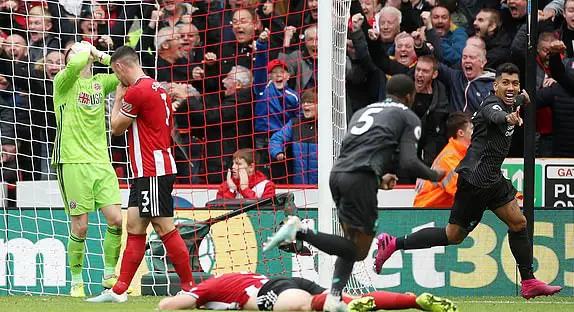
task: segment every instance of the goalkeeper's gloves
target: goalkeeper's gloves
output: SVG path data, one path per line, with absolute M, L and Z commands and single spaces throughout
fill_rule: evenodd
M 105 52 L 100 51 L 88 41 L 82 41 L 78 44 L 80 44 L 84 45 L 88 49 L 87 52 L 90 52 L 92 56 L 93 56 L 95 60 L 101 63 L 103 60 L 107 55 Z M 77 42 L 74 46 L 77 44 Z
M 108 54 L 104 52 L 100 51 L 95 47 L 92 44 L 91 47 L 91 52 L 96 61 L 102 63 Z
M 77 53 L 86 52 L 91 52 L 91 45 L 87 44 L 89 43 L 81 42 L 77 42 L 70 48 L 73 52 Z
M 108 54 L 104 52 L 100 51 L 96 48 L 92 46 L 92 54 L 94 57 L 98 62 L 102 63 L 104 59 L 105 59 Z

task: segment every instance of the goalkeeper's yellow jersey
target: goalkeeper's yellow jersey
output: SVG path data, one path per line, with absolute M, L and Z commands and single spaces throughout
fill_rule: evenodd
M 67 163 L 110 163 L 109 159 L 105 111 L 105 97 L 116 89 L 119 81 L 114 74 L 99 74 L 87 79 L 80 78 L 80 74 L 89 61 L 90 52 L 81 52 L 73 55 L 65 68 L 54 77 L 54 105 L 57 127 L 57 132 L 52 159 L 52 165 Z M 110 56 L 106 56 L 102 63 L 110 65 Z

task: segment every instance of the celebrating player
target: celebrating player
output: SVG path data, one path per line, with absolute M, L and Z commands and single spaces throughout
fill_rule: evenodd
M 444 170 L 440 169 L 434 171 L 425 166 L 417 157 L 417 143 L 421 133 L 420 120 L 409 108 L 413 103 L 415 92 L 413 80 L 405 75 L 396 75 L 388 80 L 386 87 L 387 99 L 383 102 L 372 104 L 356 112 L 349 125 L 349 130 L 343 140 L 340 155 L 333 167 L 330 177 L 330 187 L 333 198 L 337 206 L 337 212 L 345 237 L 312 231 L 303 226 L 298 217 L 291 217 L 275 235 L 265 244 L 264 251 L 283 243 L 289 243 L 299 239 L 308 242 L 324 252 L 337 256 L 330 294 L 325 304 L 325 311 L 345 310 L 344 305 L 341 301 L 341 294 L 351 274 L 355 261 L 363 260 L 368 254 L 375 231 L 377 216 L 377 197 L 378 187 L 386 189 L 392 186 L 397 178 L 390 173 L 396 169 L 395 158 L 399 160 L 400 166 L 415 176 L 435 181 L 441 180 L 444 176 Z
M 118 281 L 112 289 L 104 291 L 100 296 L 87 300 L 91 302 L 123 302 L 127 300 L 126 292 L 144 256 L 146 237 L 146 230 L 150 222 L 162 241 L 181 281 L 181 287 L 184 292 L 191 290 L 193 281 L 188 250 L 178 231 L 174 227 L 173 199 L 171 195 L 176 173 L 175 163 L 171 150 L 171 131 L 173 124 L 171 101 L 167 93 L 157 81 L 145 75 L 140 65 L 137 54 L 132 48 L 124 46 L 117 49 L 111 59 L 111 66 L 121 82 L 117 89 L 115 101 L 111 116 L 112 134 L 121 135 L 130 127 L 128 141 L 133 180 L 130 186 L 127 227 L 128 235 L 126 247 L 124 252 Z
M 269 279 L 263 275 L 247 273 L 229 273 L 213 277 L 201 283 L 186 294 L 164 299 L 159 303 L 158 310 L 173 310 L 202 308 L 216 310 L 232 310 L 291 311 L 322 311 L 326 296 L 326 289 L 313 282 L 303 278 L 295 277 L 278 277 Z M 415 308 L 425 311 L 439 311 L 444 312 L 455 311 L 456 307 L 450 300 L 437 297 L 427 293 L 417 296 L 410 294 L 401 294 L 384 291 L 375 291 L 359 297 L 344 295 L 343 300 L 349 304 L 349 311 L 391 310 Z
M 517 191 L 509 180 L 502 176 L 501 166 L 509 150 L 514 128 L 521 125 L 520 109 L 514 110 L 515 98 L 520 90 L 519 77 L 520 71 L 514 64 L 506 63 L 498 67 L 494 84 L 495 93 L 485 98 L 479 110 L 473 116 L 474 130 L 468 151 L 456 170 L 459 175 L 456 192 L 447 228 L 426 228 L 403 237 L 396 238 L 384 233 L 378 236 L 378 251 L 375 264 L 380 268 L 387 259 L 397 250 L 406 250 L 427 248 L 461 243 L 478 224 L 487 208 L 493 211 L 497 217 L 507 224 L 509 229 L 509 245 L 518 266 L 522 282 L 522 296 L 527 299 L 543 295 L 553 295 L 561 290 L 561 286 L 551 286 L 542 281 L 535 279 L 532 266 L 533 260 L 533 248 L 526 229 L 526 219 L 522 213 L 515 197 Z M 526 105 L 530 102 L 528 94 L 522 91 Z
M 71 229 L 67 247 L 72 280 L 71 297 L 85 297 L 82 273 L 85 251 L 85 242 L 88 225 L 88 213 L 101 209 L 107 223 L 107 228 L 103 244 L 105 272 L 102 284 L 105 288 L 112 288 L 116 281 L 115 268 L 118 260 L 121 246 L 122 220 L 120 205 L 121 201 L 118 180 L 109 158 L 106 131 L 105 96 L 114 91 L 119 81 L 114 74 L 99 74 L 92 77 L 92 65 L 94 58 L 106 65 L 110 65 L 110 56 L 99 51 L 88 43 L 82 42 L 73 44 L 66 56 L 66 67 L 54 77 L 54 108 L 56 117 L 57 133 L 52 159 L 52 163 L 56 169 L 60 189 L 66 212 L 70 215 Z

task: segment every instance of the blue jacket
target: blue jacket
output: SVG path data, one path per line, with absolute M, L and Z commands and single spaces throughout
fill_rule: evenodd
M 447 32 L 445 36 L 440 39 L 440 47 L 442 54 L 441 60 L 445 63 L 450 66 L 456 65 L 460 65 L 462 57 L 462 53 L 467 41 L 468 36 L 466 30 L 462 27 L 458 27 L 452 24 L 451 29 Z
M 486 71 L 481 75 L 469 82 L 462 70 L 457 69 L 453 69 L 439 62 L 439 72 L 438 79 L 446 85 L 450 87 L 449 99 L 451 104 L 451 110 L 454 111 L 465 112 L 472 114 L 480 107 L 482 100 L 488 96 L 493 90 L 493 83 L 495 79 L 495 74 L 491 72 Z
M 254 62 L 253 79 L 254 91 L 256 98 L 254 110 L 254 126 L 255 132 L 272 132 L 280 130 L 290 119 L 299 115 L 300 106 L 299 103 L 299 98 L 296 92 L 286 86 L 280 91 L 273 82 L 267 80 L 267 75 L 268 53 L 257 53 Z M 256 47 L 257 51 L 267 51 L 268 44 L 256 40 Z
M 282 129 L 273 134 L 270 139 L 269 148 L 272 157 L 275 159 L 279 153 L 285 153 L 285 146 L 290 143 L 292 144 L 293 158 L 293 184 L 318 184 L 318 160 L 317 127 L 317 119 L 308 119 L 292 118 Z

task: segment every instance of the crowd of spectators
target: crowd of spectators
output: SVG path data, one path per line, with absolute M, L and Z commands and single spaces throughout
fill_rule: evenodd
M 147 74 L 161 82 L 174 100 L 175 129 L 173 135 L 179 183 L 218 184 L 226 180 L 226 171 L 233 166 L 233 153 L 243 148 L 256 148 L 261 160 L 260 171 L 282 184 L 295 180 L 305 184 L 317 179 L 303 177 L 303 173 L 316 177 L 317 149 L 297 149 L 297 155 L 292 156 L 290 147 L 284 146 L 285 153 L 280 160 L 269 156 L 269 139 L 302 113 L 300 94 L 308 90 L 310 104 L 316 103 L 317 67 L 317 0 L 261 2 L 254 0 L 202 1 L 167 0 L 153 1 L 10 1 L 0 0 L 0 106 L 2 146 L 2 181 L 50 179 L 56 177 L 49 164 L 56 132 L 52 100 L 52 79 L 64 66 L 64 55 L 73 42 L 88 41 L 99 49 L 111 53 L 121 45 L 130 45 L 138 51 Z M 119 179 L 129 178 L 125 148 L 125 139 L 110 137 L 111 154 Z M 303 144 L 316 145 L 316 126 L 308 136 L 315 138 Z M 110 72 L 105 66 L 95 66 L 95 72 Z M 300 163 L 309 158 L 315 160 L 306 164 Z M 302 151 L 314 151 L 303 155 Z
M 175 126 L 173 136 L 179 184 L 220 184 L 227 180 L 227 172 L 233 165 L 233 153 L 241 149 L 255 149 L 259 157 L 258 169 L 275 183 L 317 184 L 317 61 L 318 53 L 317 36 L 318 0 L 207 0 L 79 1 L 59 0 L 44 1 L 0 0 L 0 132 L 2 147 L 2 181 L 55 179 L 49 164 L 56 132 L 52 100 L 52 80 L 64 66 L 64 55 L 73 42 L 88 41 L 101 50 L 110 53 L 120 46 L 129 45 L 138 51 L 147 74 L 161 82 L 173 99 Z M 346 77 L 347 115 L 371 103 L 384 100 L 385 81 L 392 75 L 402 73 L 413 77 L 417 92 L 413 110 L 421 119 L 423 128 L 418 155 L 429 166 L 448 141 L 446 122 L 451 112 L 462 112 L 472 115 L 492 89 L 495 68 L 505 62 L 513 62 L 525 71 L 527 43 L 527 0 L 352 0 L 347 40 Z M 564 82 L 574 75 L 574 0 L 539 0 L 539 34 L 537 44 L 537 155 L 541 157 L 574 157 L 574 125 L 574 98 Z M 124 139 L 110 137 L 111 157 L 122 183 L 129 177 Z M 521 130 L 516 132 L 509 157 L 521 157 L 523 150 Z M 568 48 L 564 52 L 551 48 L 560 39 Z M 414 179 L 401 176 L 401 183 L 414 183 Z M 103 65 L 93 69 L 98 72 L 111 71 Z
M 388 0 L 381 2 L 374 0 L 351 1 L 351 8 L 347 46 L 347 111 L 354 111 L 370 103 L 385 100 L 384 85 L 389 76 L 401 73 L 413 76 L 416 88 L 416 98 L 412 109 L 420 117 L 422 124 L 422 135 L 419 142 L 418 155 L 427 165 L 431 165 L 448 140 L 446 121 L 452 112 L 463 112 L 471 116 L 479 109 L 483 99 L 492 91 L 495 69 L 502 63 L 511 62 L 519 66 L 522 74 L 521 83 L 524 89 L 526 84 L 525 71 L 528 40 L 527 0 L 433 0 Z M 537 131 L 536 156 L 541 157 L 574 157 L 574 144 L 567 138 L 574 134 L 574 128 L 567 120 L 574 114 L 568 82 L 574 71 L 572 63 L 574 40 L 574 0 L 541 0 L 533 11 L 538 14 L 539 28 L 538 39 L 535 43 L 537 54 L 536 90 Z M 523 128 L 515 131 L 509 157 L 523 157 Z M 415 182 L 413 178 L 401 176 L 400 182 L 410 184 Z M 568 49 L 552 48 L 561 46 L 558 41 L 563 41 Z

